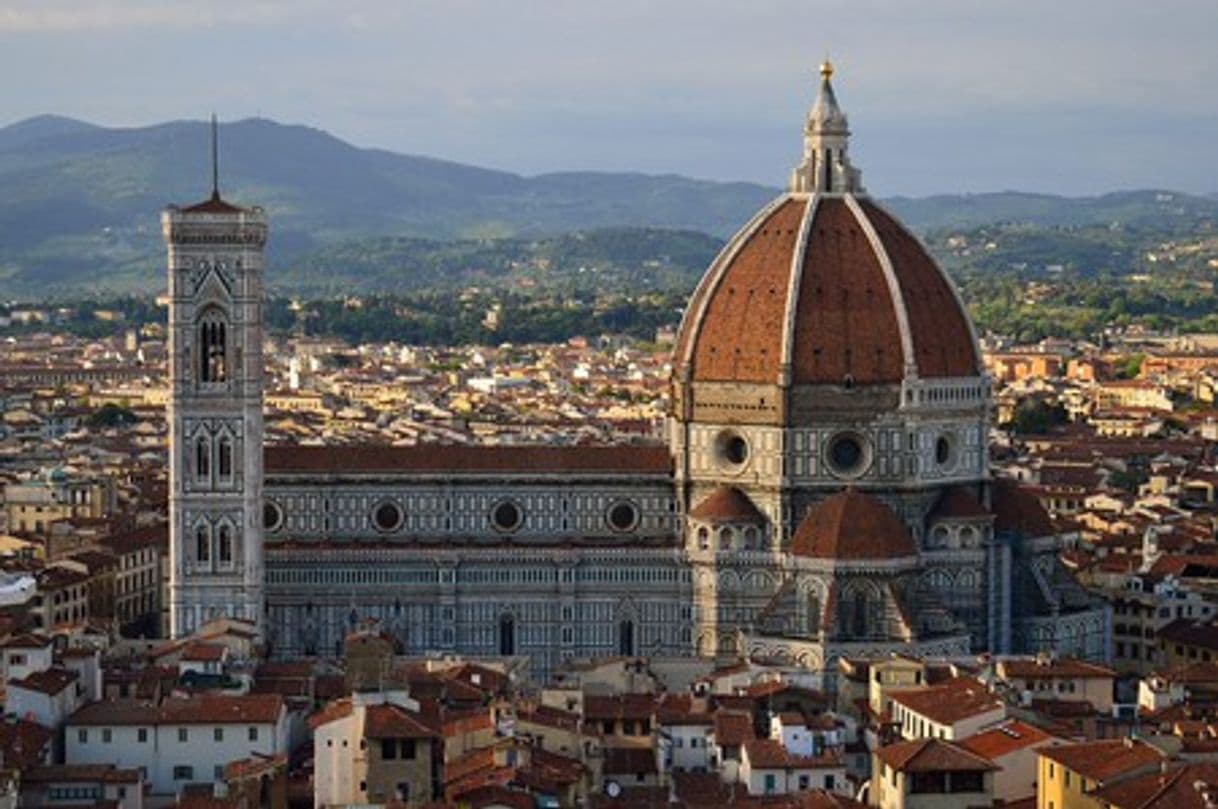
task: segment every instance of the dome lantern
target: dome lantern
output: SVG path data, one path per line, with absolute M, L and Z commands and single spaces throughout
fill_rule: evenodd
M 808 114 L 804 131 L 804 150 L 802 160 L 792 173 L 790 190 L 795 193 L 862 193 L 861 172 L 852 165 L 848 156 L 849 131 L 847 118 L 838 103 L 831 81 L 835 68 L 827 58 L 820 68 L 820 87 L 816 100 Z

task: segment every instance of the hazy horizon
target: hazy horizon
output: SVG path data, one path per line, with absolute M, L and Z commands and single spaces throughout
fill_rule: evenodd
M 256 116 L 321 129 L 353 144 L 532 175 L 567 170 L 630 171 L 782 186 L 799 153 L 802 120 L 815 92 L 815 67 L 828 51 L 837 66 L 835 85 L 854 132 L 851 151 L 870 192 L 886 196 L 1014 190 L 1079 196 L 1142 187 L 1212 194 L 1218 187 L 1218 108 L 1208 90 L 1218 76 L 1218 53 L 1210 41 L 1218 26 L 1218 3 L 1176 0 L 1150 6 L 1130 0 L 977 4 L 963 0 L 927 0 L 918 4 L 783 0 L 753 5 L 716 2 L 622 0 L 612 6 L 545 1 L 522 6 L 468 0 L 354 3 L 338 12 L 314 0 L 236 4 L 204 0 L 182 5 L 134 0 L 0 2 L 0 68 L 12 77 L 0 126 L 42 114 L 58 114 L 107 126 L 141 126 L 179 119 L 200 120 L 214 109 L 226 121 Z

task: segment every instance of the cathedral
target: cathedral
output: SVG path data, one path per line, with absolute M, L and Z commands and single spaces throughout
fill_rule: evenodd
M 253 620 L 275 657 L 336 656 L 346 635 L 364 620 L 375 619 L 404 654 L 522 655 L 542 682 L 569 659 L 616 655 L 726 659 L 746 655 L 827 672 L 839 658 L 900 652 L 931 655 L 1052 651 L 1097 659 L 1108 658 L 1111 632 L 1108 609 L 1078 585 L 1057 559 L 1061 540 L 1035 496 L 989 474 L 990 389 L 970 318 L 952 284 L 916 238 L 865 192 L 848 152 L 849 129 L 825 64 L 788 190 L 758 211 L 712 262 L 689 302 L 673 353 L 667 446 L 263 446 L 263 253 L 269 227 L 263 210 L 232 205 L 220 196 L 163 213 L 170 293 L 171 627 L 177 637 L 222 614 Z

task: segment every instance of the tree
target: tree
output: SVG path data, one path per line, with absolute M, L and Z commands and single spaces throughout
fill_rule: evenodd
M 106 403 L 96 411 L 92 413 L 88 419 L 89 426 L 95 428 L 108 428 L 128 426 L 139 421 L 138 416 L 130 409 L 111 403 Z
M 1017 405 L 1012 422 L 1012 427 L 1017 434 L 1045 434 L 1053 427 L 1065 424 L 1068 420 L 1068 414 L 1063 406 L 1059 403 L 1050 405 L 1046 400 L 1035 398 L 1030 398 L 1024 400 Z

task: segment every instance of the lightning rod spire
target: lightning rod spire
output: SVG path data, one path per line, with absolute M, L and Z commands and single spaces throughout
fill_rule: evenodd
M 212 176 L 213 184 L 212 199 L 220 199 L 218 187 L 218 130 L 217 119 L 214 111 L 211 116 L 211 138 Z

